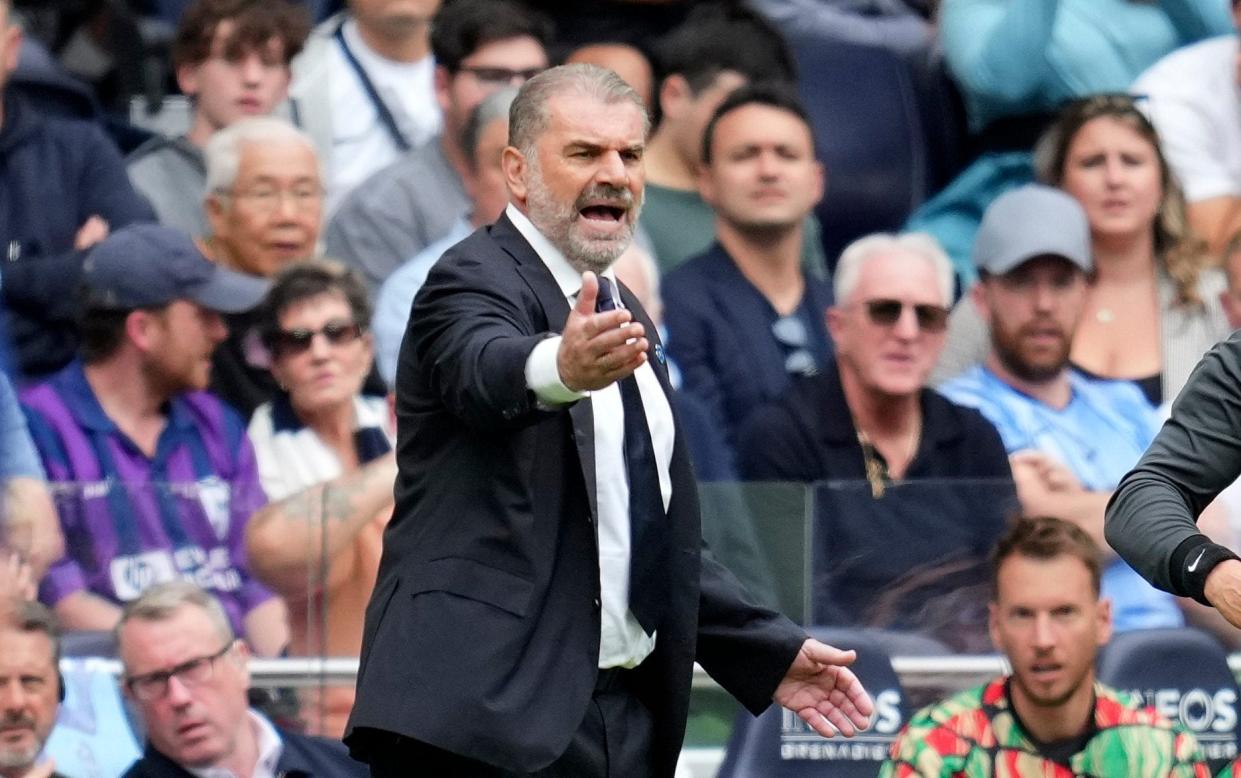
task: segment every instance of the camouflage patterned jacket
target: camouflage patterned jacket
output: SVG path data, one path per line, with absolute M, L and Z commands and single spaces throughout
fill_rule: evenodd
M 1083 750 L 1071 756 L 1071 769 L 1043 757 L 1018 723 L 1009 705 L 1005 678 L 1001 677 L 982 687 L 967 690 L 915 714 L 893 744 L 890 757 L 879 774 L 883 778 L 1068 778 L 1075 775 L 1096 778 L 1210 778 L 1194 736 L 1156 714 L 1153 709 L 1137 707 L 1128 696 L 1097 683 L 1095 717 L 1097 731 Z

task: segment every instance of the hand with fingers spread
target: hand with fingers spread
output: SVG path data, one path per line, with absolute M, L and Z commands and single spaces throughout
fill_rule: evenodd
M 829 738 L 839 733 L 849 738 L 869 726 L 873 703 L 861 683 L 848 667 L 856 658 L 856 652 L 841 650 L 808 637 L 772 697 L 778 704 L 796 713 L 819 734 Z
M 569 389 L 580 392 L 601 389 L 629 375 L 645 361 L 648 344 L 642 324 L 632 321 L 630 313 L 621 309 L 596 313 L 599 283 L 594 273 L 588 271 L 582 275 L 582 287 L 577 300 L 566 321 L 557 357 L 557 365 L 561 380 Z

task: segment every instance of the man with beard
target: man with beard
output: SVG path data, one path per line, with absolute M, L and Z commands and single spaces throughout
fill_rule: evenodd
M 703 550 L 694 475 L 670 406 L 666 365 L 649 319 L 628 290 L 615 284 L 611 263 L 629 246 L 642 198 L 647 117 L 639 96 L 614 73 L 587 64 L 549 69 L 525 83 L 515 99 L 502 163 L 511 199 L 502 217 L 449 250 L 432 269 L 418 296 L 397 366 L 398 466 L 395 512 L 385 534 L 378 578 L 366 617 L 355 708 L 344 740 L 375 776 L 473 775 L 671 776 L 681 747 L 694 659 L 753 712 L 776 699 L 825 735 L 851 735 L 866 724 L 873 705 L 847 665 L 855 655 L 812 640 L 783 616 L 750 603 L 734 578 Z
M 84 269 L 79 357 L 49 379 L 20 393 L 33 438 L 49 480 L 63 486 L 58 504 L 62 532 L 74 541 L 40 582 L 39 596 L 71 630 L 101 630 L 114 628 L 124 605 L 154 583 L 180 578 L 195 580 L 219 595 L 235 629 L 262 656 L 276 655 L 288 641 L 284 605 L 250 575 L 244 549 L 244 530 L 251 513 L 267 501 L 260 486 L 253 450 L 240 417 L 206 390 L 212 368 L 212 353 L 228 333 L 221 315 L 251 308 L 261 300 L 269 284 L 210 263 L 186 235 L 159 225 L 134 225 L 113 233 L 91 252 Z
M 991 331 L 992 349 L 984 362 L 938 388 L 949 399 L 978 409 L 995 425 L 1008 452 L 1021 504 L 1027 515 L 1055 516 L 1078 524 L 1103 548 L 1103 512 L 1112 491 L 1153 439 L 1158 423 L 1155 412 L 1131 382 L 1090 380 L 1071 368 L 1069 361 L 1071 339 L 1080 318 L 1092 264 L 1088 221 L 1080 205 L 1064 191 L 1030 184 L 999 197 L 986 211 L 973 251 L 980 278 L 970 294 Z M 1104 595 L 1112 599 L 1117 630 L 1183 625 L 1183 618 L 1173 598 L 1153 588 L 1110 552 L 1102 583 Z
M 1013 672 L 916 713 L 893 745 L 890 759 L 879 774 L 884 778 L 914 778 L 1013 776 L 1087 775 L 1162 778 L 1210 775 L 1193 737 L 1149 708 L 1139 708 L 1125 695 L 1094 681 L 1095 653 L 1111 636 L 1111 603 L 1100 597 L 1101 564 L 1098 546 L 1079 527 L 1054 518 L 1026 518 L 1016 522 L 994 550 L 989 624 L 993 642 L 1007 657 Z
M 55 724 L 62 692 L 58 670 L 60 629 L 53 614 L 38 602 L 8 600 L 5 592 L 6 599 L 0 614 L 0 745 L 0 775 L 4 778 L 56 778 L 53 761 L 37 759 Z

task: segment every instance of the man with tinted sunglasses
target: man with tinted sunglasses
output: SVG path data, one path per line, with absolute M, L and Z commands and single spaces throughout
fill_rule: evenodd
M 49 379 L 20 394 L 49 481 L 61 483 L 60 519 L 65 535 L 76 539 L 66 555 L 50 567 L 40 586 L 39 598 L 53 608 L 68 629 L 112 629 L 123 604 L 136 598 L 151 584 L 185 577 L 201 582 L 220 597 L 233 629 L 263 655 L 276 654 L 288 639 L 283 605 L 250 575 L 244 552 L 244 528 L 252 512 L 266 501 L 259 483 L 253 450 L 240 417 L 206 390 L 212 370 L 212 355 L 227 333 L 221 314 L 251 308 L 263 297 L 268 283 L 210 263 L 185 234 L 156 225 L 137 225 L 113 233 L 87 256 L 79 358 Z
M 1029 184 L 999 197 L 985 212 L 973 250 L 980 277 L 970 296 L 990 328 L 992 347 L 985 361 L 938 388 L 950 399 L 979 409 L 997 428 L 1009 455 L 1022 507 L 1027 515 L 1056 517 L 1071 521 L 1087 531 L 1108 556 L 1103 576 L 1103 595 L 1113 600 L 1116 630 L 1183 625 L 1182 613 L 1172 596 L 1154 589 L 1113 553 L 1103 538 L 1103 511 L 1113 489 L 1150 443 L 1158 427 L 1155 412 L 1132 382 L 1092 380 L 1072 369 L 1069 360 L 1072 338 L 1084 307 L 1088 279 L 1093 270 L 1089 224 L 1077 200 L 1057 189 Z
M 834 275 L 836 303 L 825 315 L 835 346 L 835 357 L 819 375 L 798 378 L 777 401 L 752 414 L 742 429 L 738 451 L 742 475 L 749 480 L 817 482 L 822 480 L 851 481 L 860 486 L 858 511 L 894 510 L 878 502 L 893 483 L 915 479 L 996 479 L 1003 490 L 1011 478 L 1005 451 L 994 427 L 976 411 L 956 405 L 924 385 L 942 349 L 953 282 L 951 264 L 934 239 L 923 234 L 891 235 L 878 234 L 859 239 L 844 250 Z M 999 506 L 978 507 L 956 498 L 928 508 L 946 528 L 932 537 L 890 537 L 845 552 L 866 559 L 857 569 L 867 571 L 864 580 L 833 583 L 827 610 L 816 614 L 822 623 L 864 623 L 886 587 L 916 569 L 925 569 L 959 556 L 963 548 L 988 549 L 1002 530 L 1005 515 Z M 896 626 L 912 629 L 915 609 L 898 613 Z

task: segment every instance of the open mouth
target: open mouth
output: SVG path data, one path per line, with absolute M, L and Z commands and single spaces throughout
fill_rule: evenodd
M 618 223 L 623 219 L 626 211 L 623 207 L 610 205 L 588 205 L 579 211 L 583 218 L 592 221 Z

